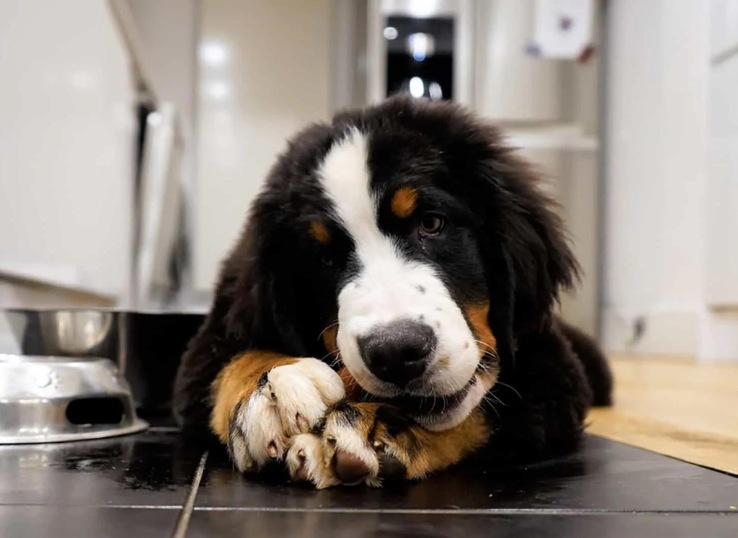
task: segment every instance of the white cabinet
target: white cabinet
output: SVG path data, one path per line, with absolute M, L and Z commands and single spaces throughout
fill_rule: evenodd
M 70 275 L 67 284 L 108 294 L 119 294 L 127 290 L 129 274 L 135 131 L 135 96 L 128 56 L 118 30 L 105 2 L 98 0 L 11 0 L 0 2 L 0 181 L 0 262 L 14 266 L 34 266 L 42 279 L 45 273 Z
M 711 56 L 713 57 L 727 53 L 738 48 L 738 0 L 711 0 L 710 35 L 711 46 L 710 48 Z

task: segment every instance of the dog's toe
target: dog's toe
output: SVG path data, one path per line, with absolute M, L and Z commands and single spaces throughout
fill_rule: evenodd
M 333 459 L 333 467 L 338 478 L 344 485 L 355 485 L 363 483 L 371 474 L 371 470 L 367 464 L 360 458 L 353 454 L 339 449 L 335 453 Z
M 308 433 L 295 436 L 292 440 L 286 458 L 287 467 L 292 480 L 298 482 L 310 482 L 320 489 L 338 485 L 340 482 L 329 466 L 325 464 L 321 439 L 316 435 Z

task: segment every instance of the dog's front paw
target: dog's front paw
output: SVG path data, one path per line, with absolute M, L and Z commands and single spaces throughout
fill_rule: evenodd
M 412 436 L 409 420 L 403 422 L 401 430 L 391 431 L 382 416 L 381 406 L 376 404 L 353 404 L 342 402 L 330 410 L 326 416 L 310 433 L 302 433 L 291 440 L 286 461 L 291 478 L 296 481 L 310 482 L 320 489 L 337 485 L 359 485 L 380 486 L 383 478 L 405 477 L 410 456 L 404 441 Z
M 276 366 L 261 377 L 254 391 L 250 396 L 239 401 L 231 415 L 229 426 L 228 447 L 236 467 L 242 472 L 256 471 L 266 463 L 282 459 L 291 437 L 310 431 L 325 415 L 327 408 L 346 397 L 342 379 L 326 364 L 314 358 L 303 358 L 286 365 Z

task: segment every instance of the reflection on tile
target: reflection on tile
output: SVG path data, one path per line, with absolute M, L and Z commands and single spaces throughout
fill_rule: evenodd
M 191 521 L 188 538 L 214 537 L 225 538 L 252 536 L 281 536 L 299 538 L 326 536 L 344 538 L 419 536 L 439 538 L 485 536 L 497 538 L 518 537 L 579 537 L 668 536 L 672 538 L 707 536 L 713 538 L 734 537 L 738 522 L 738 515 L 678 514 L 588 514 L 569 515 L 535 514 L 504 515 L 359 513 L 291 512 L 195 511 Z
M 300 509 L 529 509 L 671 511 L 725 511 L 738 500 L 738 479 L 650 452 L 588 435 L 582 450 L 567 457 L 519 468 L 496 468 L 490 463 L 465 466 L 436 475 L 425 481 L 382 489 L 354 488 L 331 489 L 320 491 L 274 481 L 246 479 L 237 474 L 225 458 L 211 457 L 196 500 L 196 507 L 258 507 Z
M 181 505 L 200 457 L 200 450 L 187 445 L 177 432 L 150 431 L 141 434 L 96 441 L 39 445 L 0 446 L 0 504 L 36 504 L 106 506 L 112 505 L 143 506 Z
M 171 509 L 102 508 L 80 507 L 36 506 L 7 506 L 0 506 L 0 536 L 4 538 L 83 538 L 90 537 L 121 538 L 161 538 L 171 535 L 179 510 Z

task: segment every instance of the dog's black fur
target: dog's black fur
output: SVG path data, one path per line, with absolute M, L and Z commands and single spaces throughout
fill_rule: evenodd
M 563 323 L 553 313 L 560 289 L 573 286 L 579 271 L 552 202 L 540 192 L 535 174 L 504 145 L 497 131 L 453 104 L 431 104 L 401 97 L 367 109 L 338 114 L 331 124 L 316 124 L 296 136 L 274 167 L 252 209 L 249 224 L 223 266 L 211 312 L 185 354 L 175 385 L 176 414 L 188 432 L 206 431 L 210 410 L 210 385 L 223 366 L 236 354 L 250 349 L 270 350 L 293 356 L 323 357 L 328 353 L 318 335 L 336 318 L 336 298 L 342 261 L 340 250 L 351 250 L 350 239 L 338 234 L 339 250 L 330 261 L 307 237 L 308 224 L 327 203 L 317 184 L 314 171 L 333 143 L 353 127 L 373 135 L 369 166 L 378 178 L 419 173 L 438 188 L 439 195 L 461 223 L 452 242 L 440 247 L 435 258 L 458 301 L 483 298 L 490 306 L 488 323 L 496 338 L 501 374 L 488 401 L 502 401 L 488 411 L 494 430 L 490 443 L 497 450 L 519 456 L 538 457 L 576 446 L 588 406 L 610 404 L 612 381 L 604 356 L 588 337 Z

